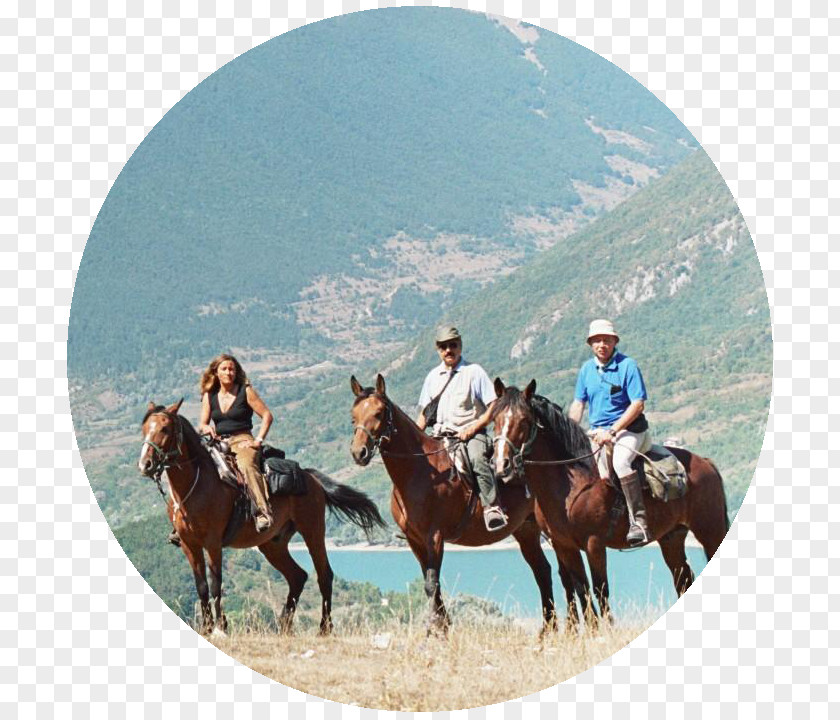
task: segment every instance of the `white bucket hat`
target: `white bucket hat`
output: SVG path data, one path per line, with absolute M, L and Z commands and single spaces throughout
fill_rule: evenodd
M 599 335 L 607 335 L 615 337 L 618 342 L 619 337 L 615 330 L 612 321 L 605 319 L 596 319 L 590 323 L 587 339 L 587 344 L 589 344 L 592 337 Z

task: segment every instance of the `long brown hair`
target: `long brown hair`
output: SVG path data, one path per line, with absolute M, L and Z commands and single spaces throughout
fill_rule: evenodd
M 220 383 L 217 373 L 218 366 L 225 361 L 233 361 L 236 371 L 235 382 L 241 386 L 250 384 L 246 375 L 239 361 L 232 355 L 223 353 L 212 360 L 207 368 L 202 374 L 200 381 L 200 390 L 201 394 L 214 392 L 220 388 Z

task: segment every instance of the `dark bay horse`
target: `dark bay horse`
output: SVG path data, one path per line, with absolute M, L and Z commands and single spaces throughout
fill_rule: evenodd
M 419 429 L 413 420 L 387 397 L 384 377 L 378 374 L 375 388 L 363 388 L 354 376 L 350 380 L 355 399 L 351 412 L 354 429 L 351 452 L 356 464 L 366 466 L 378 448 L 393 484 L 391 506 L 393 517 L 405 536 L 422 569 L 430 605 L 429 629 L 447 630 L 449 619 L 441 597 L 440 574 L 445 541 L 467 546 L 482 546 L 494 543 L 512 534 L 535 577 L 540 592 L 544 625 L 542 632 L 556 627 L 550 565 L 541 548 L 541 534 L 534 517 L 534 502 L 522 486 L 500 488 L 500 498 L 509 518 L 509 524 L 501 530 L 490 532 L 486 529 L 480 504 L 463 481 L 454 473 L 443 442 L 427 435 Z M 584 572 L 579 552 L 575 551 L 580 572 Z M 561 564 L 561 580 L 567 585 L 567 576 Z
M 606 548 L 627 548 L 626 536 L 629 524 L 626 510 L 619 514 L 612 511 L 624 505 L 623 495 L 607 479 L 601 479 L 588 437 L 580 425 L 566 417 L 558 406 L 559 422 L 552 430 L 536 414 L 532 401 L 536 388 L 535 379 L 521 393 L 516 387 L 507 387 L 497 378 L 494 384 L 498 398 L 493 408 L 496 439 L 494 463 L 497 476 L 504 480 L 523 474 L 537 502 L 537 517 L 555 548 L 562 547 L 565 553 L 572 549 L 586 551 L 596 597 L 603 616 L 610 619 Z M 685 556 L 685 538 L 690 529 L 710 559 L 721 543 L 729 527 L 723 480 L 713 462 L 681 448 L 668 448 L 684 466 L 688 475 L 688 488 L 684 497 L 666 502 L 656 500 L 646 492 L 644 497 L 650 534 L 659 544 L 679 597 L 691 586 L 694 576 Z
M 139 469 L 142 474 L 159 480 L 163 472 L 167 477 L 171 502 L 167 503 L 167 512 L 180 537 L 182 550 L 192 568 L 202 611 L 202 632 L 209 633 L 216 628 L 225 632 L 228 624 L 221 607 L 222 557 L 223 537 L 240 491 L 223 482 L 219 477 L 216 467 L 192 425 L 178 413 L 182 400 L 167 408 L 150 403 L 142 423 L 143 443 L 139 460 Z M 257 534 L 253 522 L 246 521 L 226 545 L 236 548 L 257 547 L 271 564 L 287 579 L 288 594 L 281 616 L 281 630 L 288 631 L 308 574 L 296 563 L 289 552 L 288 543 L 296 531 L 301 534 L 314 563 L 322 599 L 321 635 L 332 631 L 331 609 L 333 574 L 325 549 L 325 508 L 330 509 L 367 532 L 384 524 L 375 504 L 363 493 L 335 482 L 314 469 L 304 469 L 307 494 L 296 496 L 273 496 L 269 499 L 274 520 L 269 530 Z M 205 551 L 210 571 L 209 591 L 205 563 Z M 211 611 L 211 597 L 215 618 Z

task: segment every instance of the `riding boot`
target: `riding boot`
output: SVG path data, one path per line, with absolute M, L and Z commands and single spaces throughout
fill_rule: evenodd
M 634 472 L 619 479 L 624 494 L 628 509 L 630 521 L 630 527 L 626 539 L 631 546 L 641 545 L 651 541 L 646 521 L 646 511 L 643 498 L 641 485 L 637 473 Z

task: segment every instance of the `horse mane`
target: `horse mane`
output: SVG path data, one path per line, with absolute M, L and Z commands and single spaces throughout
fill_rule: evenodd
M 362 401 L 373 395 L 377 394 L 374 387 L 367 387 L 363 388 L 361 394 L 355 397 L 354 401 L 353 406 L 354 407 Z
M 165 412 L 165 406 L 161 405 L 155 406 L 150 406 L 146 412 L 141 422 L 141 428 L 152 414 Z
M 591 455 L 591 446 L 588 436 L 581 426 L 564 414 L 562 407 L 542 395 L 534 395 L 529 401 L 525 399 L 524 393 L 514 387 L 508 387 L 503 394 L 494 404 L 491 418 L 495 420 L 497 416 L 506 410 L 517 411 L 523 414 L 543 430 L 553 452 L 561 459 L 582 458 L 569 465 L 590 472 L 594 469 L 594 461 Z
M 594 471 L 595 461 L 592 455 L 592 448 L 588 435 L 582 427 L 564 413 L 562 407 L 541 395 L 534 395 L 531 404 L 538 422 L 547 429 L 549 438 L 560 453 L 568 458 L 582 458 L 571 465 L 589 472 Z
M 202 472 L 208 471 L 218 475 L 216 467 L 209 453 L 202 442 L 198 433 L 186 417 L 179 414 L 175 417 L 181 424 L 184 440 L 187 446 L 189 456 L 199 464 Z

